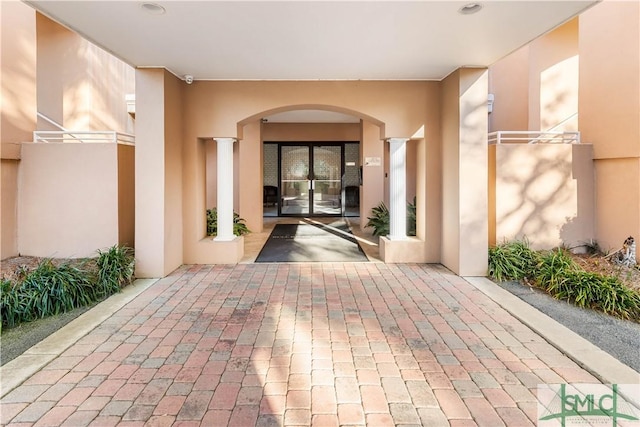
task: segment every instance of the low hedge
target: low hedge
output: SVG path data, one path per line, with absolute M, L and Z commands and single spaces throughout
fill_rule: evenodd
M 0 279 L 0 314 L 3 327 L 13 327 L 19 324 L 54 315 L 92 304 L 120 291 L 123 287 L 132 282 L 134 270 L 134 257 L 132 248 L 114 246 L 103 252 L 98 250 L 98 257 L 87 260 L 81 263 L 66 261 L 57 265 L 50 259 L 43 259 L 34 270 L 20 270 L 14 281 L 4 278 Z
M 586 271 L 579 266 L 565 249 L 559 248 L 549 251 L 532 251 L 526 241 L 513 241 L 496 246 L 489 249 L 489 276 L 498 281 L 514 280 L 519 281 L 526 281 L 544 290 L 555 298 L 569 301 L 580 307 L 594 309 L 623 318 L 640 322 L 640 293 L 626 286 L 619 278 Z

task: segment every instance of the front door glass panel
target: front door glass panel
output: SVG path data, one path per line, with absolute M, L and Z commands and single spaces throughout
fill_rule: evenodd
M 281 148 L 281 186 L 280 190 L 281 194 L 281 214 L 286 215 L 309 215 L 311 207 L 309 202 L 310 198 L 310 149 L 309 145 L 297 146 L 282 145 Z
M 342 146 L 338 145 L 330 146 L 313 146 L 313 170 L 312 172 L 313 214 L 320 215 L 340 215 L 342 211 Z

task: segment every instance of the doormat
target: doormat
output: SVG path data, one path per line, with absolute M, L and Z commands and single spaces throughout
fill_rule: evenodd
M 277 224 L 268 239 L 258 256 L 255 262 L 368 262 L 367 258 L 347 225 L 343 223 L 338 225 L 282 224 Z

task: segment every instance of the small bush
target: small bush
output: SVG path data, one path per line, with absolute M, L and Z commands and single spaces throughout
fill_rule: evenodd
M 407 236 L 416 236 L 416 226 L 417 222 L 416 211 L 416 198 L 415 196 L 412 203 L 408 203 L 407 208 Z
M 131 283 L 133 278 L 135 261 L 134 260 L 133 249 L 126 247 L 114 246 L 103 252 L 98 250 L 98 258 L 96 262 L 98 269 L 98 283 L 102 298 L 118 292 L 125 286 Z
M 539 257 L 538 253 L 532 250 L 526 240 L 505 243 L 489 249 L 489 276 L 500 282 L 508 280 L 521 280 L 532 277 L 539 261 Z
M 371 215 L 373 216 L 367 218 L 368 220 L 366 227 L 373 227 L 373 236 L 387 236 L 389 233 L 390 222 L 389 218 L 389 211 L 383 201 L 377 206 L 371 209 Z
M 551 293 L 555 293 L 557 289 L 563 286 L 568 279 L 568 274 L 580 270 L 580 267 L 576 264 L 571 256 L 566 249 L 558 248 L 545 252 L 541 255 L 540 262 L 535 272 L 534 277 L 530 277 L 536 282 L 536 284 Z
M 207 236 L 217 236 L 217 208 L 207 209 Z M 233 231 L 234 235 L 239 236 L 251 233 L 247 226 L 244 222 L 245 220 L 239 216 L 236 212 L 234 212 L 233 227 Z
M 627 319 L 640 319 L 640 294 L 625 286 L 618 278 L 580 270 L 566 272 L 566 280 L 560 281 L 554 289 L 549 291 L 555 298 L 571 301 L 579 307 L 595 309 Z

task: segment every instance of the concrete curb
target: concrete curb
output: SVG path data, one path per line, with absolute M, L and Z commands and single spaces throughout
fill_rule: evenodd
M 640 374 L 631 368 L 558 322 L 486 278 L 482 277 L 464 277 L 467 281 L 533 330 L 540 335 L 552 345 L 565 354 L 580 366 L 605 383 L 610 384 L 627 384 L 640 383 Z
M 22 355 L 0 367 L 0 398 L 6 395 L 65 351 L 80 339 L 100 324 L 115 312 L 123 307 L 134 298 L 155 283 L 159 279 L 137 279 L 130 285 L 124 288 L 121 293 L 115 294 L 86 312 L 28 350 Z

